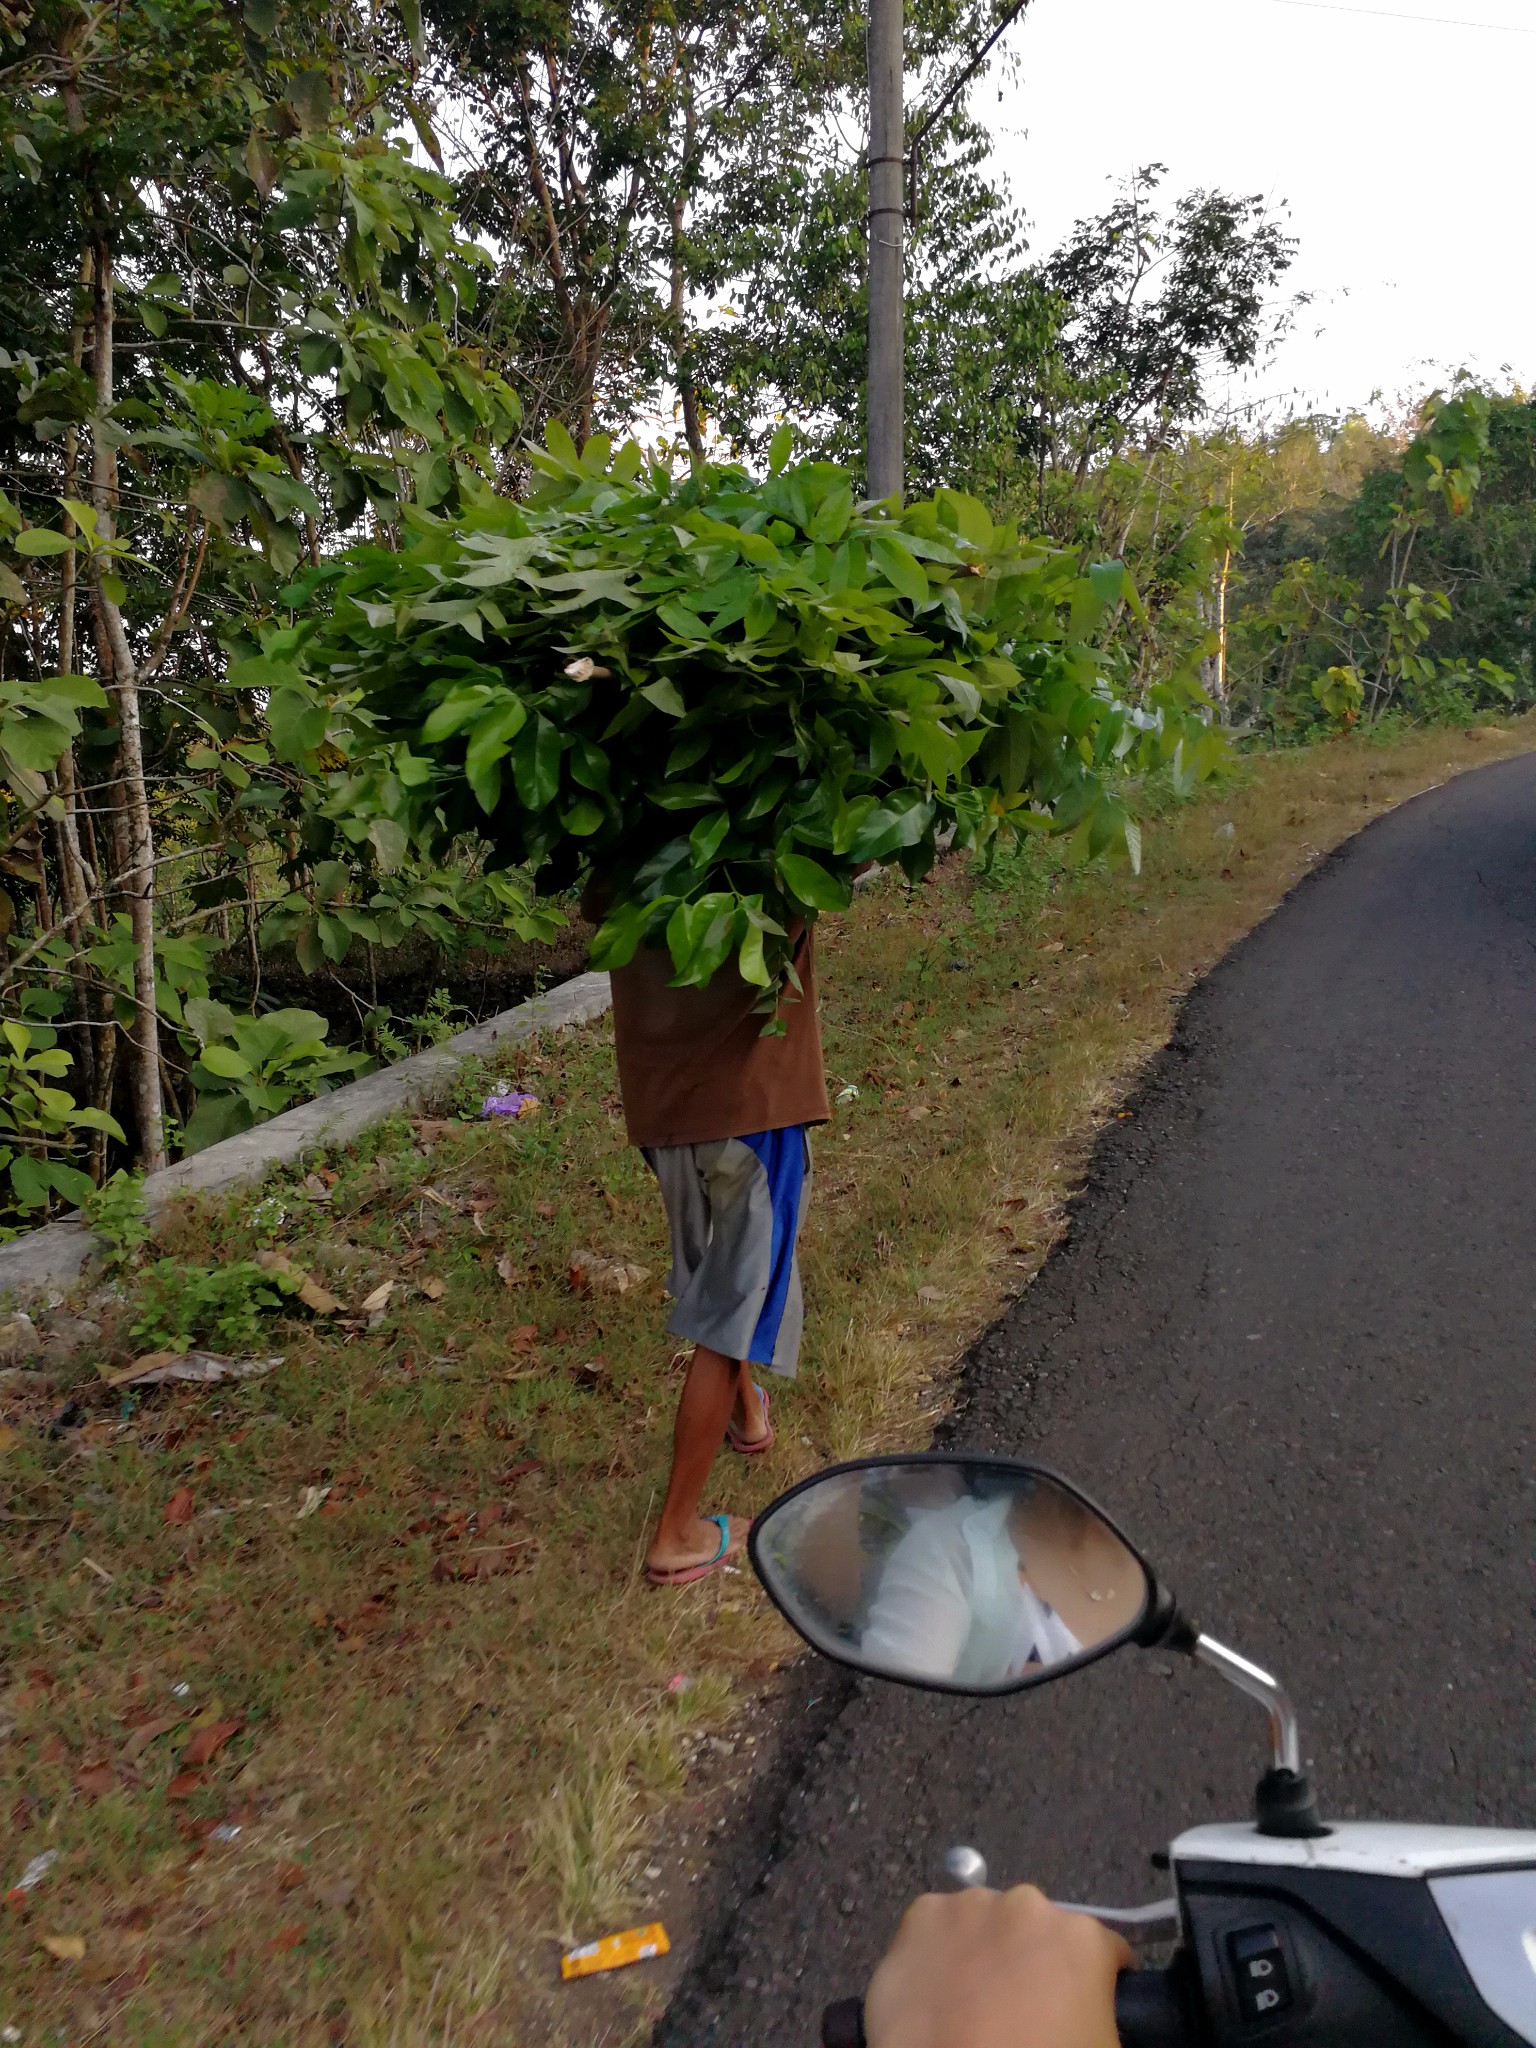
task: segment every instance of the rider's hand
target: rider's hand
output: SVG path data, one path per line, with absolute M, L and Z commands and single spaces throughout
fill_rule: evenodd
M 1118 2048 L 1113 2006 L 1116 1976 L 1134 1960 L 1124 1940 L 1092 1917 L 1059 1909 L 1032 1885 L 1000 1893 L 982 1888 L 919 1898 L 908 1911 L 865 1996 L 865 2025 L 869 2048 Z

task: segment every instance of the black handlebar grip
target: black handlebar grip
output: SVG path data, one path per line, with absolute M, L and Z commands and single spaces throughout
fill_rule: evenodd
M 1115 2020 L 1122 2048 L 1186 2048 L 1191 2036 L 1184 2004 L 1169 1973 L 1161 1970 L 1124 1971 L 1116 1981 Z M 824 2008 L 821 2029 L 822 2048 L 867 2048 L 862 1998 L 847 1998 Z
M 862 1998 L 848 1998 L 829 2005 L 824 2009 L 821 2030 L 822 2048 L 867 2048 Z
M 1185 2007 L 1170 1973 L 1162 1970 L 1123 1971 L 1116 1982 L 1115 2021 L 1122 2048 L 1185 2048 L 1192 2037 Z

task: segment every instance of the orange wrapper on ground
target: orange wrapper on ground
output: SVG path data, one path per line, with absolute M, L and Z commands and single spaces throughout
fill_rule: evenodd
M 561 1958 L 561 1975 L 566 1980 L 611 1970 L 669 1953 L 670 1944 L 664 1927 L 660 1922 L 617 1933 L 574 1949 Z

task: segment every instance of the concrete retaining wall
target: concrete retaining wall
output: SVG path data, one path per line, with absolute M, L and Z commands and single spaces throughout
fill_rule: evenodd
M 273 1163 L 292 1163 L 308 1153 L 341 1143 L 389 1115 L 411 1108 L 449 1080 L 464 1061 L 522 1041 L 536 1032 L 586 1022 L 606 1012 L 610 1003 L 608 975 L 588 972 L 453 1037 L 442 1044 L 287 1111 L 256 1128 L 212 1146 L 144 1180 L 145 1210 L 151 1218 L 176 1197 L 214 1192 L 258 1176 Z M 82 1223 L 64 1219 L 0 1246 L 0 1293 L 25 1298 L 67 1290 L 79 1277 L 97 1241 Z

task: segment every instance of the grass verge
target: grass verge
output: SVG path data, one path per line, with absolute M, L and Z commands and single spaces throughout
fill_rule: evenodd
M 508 1126 L 458 1120 L 488 1076 L 466 1075 L 442 1122 L 385 1125 L 320 1172 L 175 1219 L 156 1250 L 189 1270 L 280 1248 L 336 1295 L 341 1312 L 268 1316 L 259 1349 L 285 1355 L 268 1376 L 213 1387 L 108 1388 L 100 1374 L 134 1354 L 132 1304 L 108 1300 L 75 1367 L 0 1375 L 0 1831 L 9 1885 L 35 1856 L 57 1852 L 45 1877 L 0 1915 L 0 2024 L 22 2042 L 313 2044 L 629 2043 L 643 2038 L 658 1972 L 566 1989 L 554 1973 L 559 1944 L 650 1916 L 699 1864 L 676 1849 L 701 1766 L 791 1645 L 743 1573 L 655 1595 L 638 1578 L 647 1522 L 665 1474 L 677 1362 L 662 1331 L 663 1218 L 639 1160 L 624 1148 L 607 1030 L 599 1025 L 520 1048 L 508 1078 L 540 1094 L 541 1114 Z M 1529 723 L 1264 757 L 1148 830 L 1145 875 L 1065 872 L 1036 847 L 983 880 L 959 861 L 915 895 L 884 881 L 823 927 L 826 1045 L 834 1091 L 858 1089 L 820 1139 L 805 1271 L 811 1312 L 801 1378 L 777 1399 L 778 1447 L 752 1466 L 724 1456 L 711 1505 L 746 1511 L 829 1458 L 924 1442 L 961 1351 L 1045 1257 L 1097 1122 L 1168 1027 L 1177 997 L 1325 851 L 1382 809 L 1462 768 L 1536 745 Z M 570 1282 L 578 1248 L 648 1272 L 620 1293 Z

